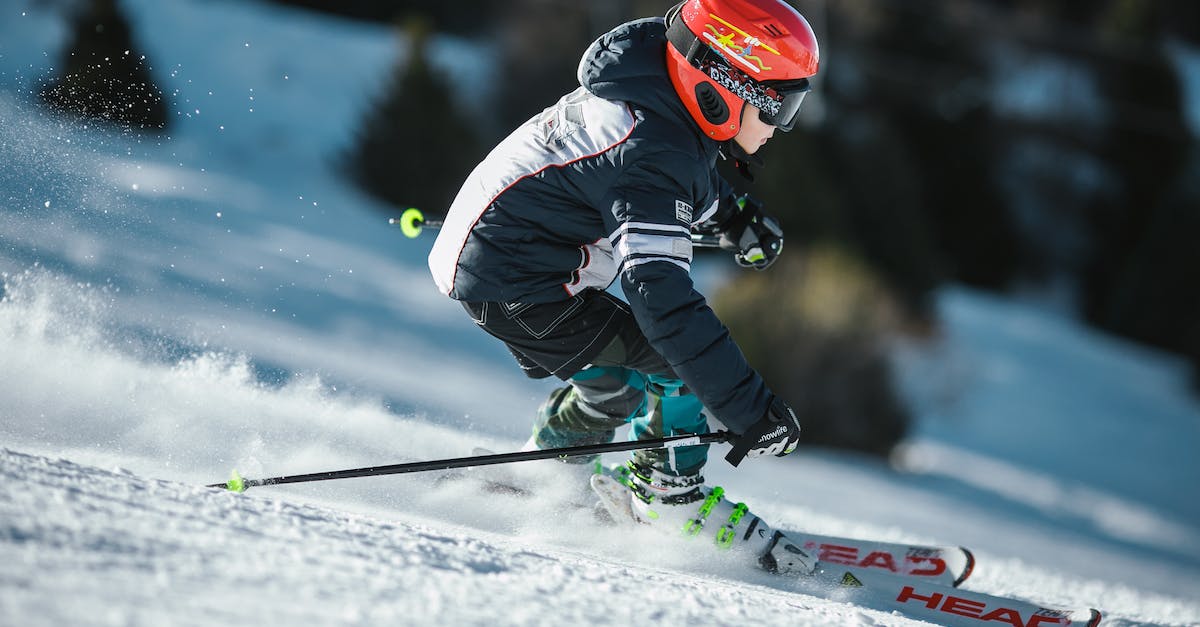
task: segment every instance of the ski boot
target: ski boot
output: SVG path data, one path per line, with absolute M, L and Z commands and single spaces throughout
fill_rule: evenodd
M 744 503 L 730 503 L 722 487 L 705 487 L 703 475 L 698 474 L 678 476 L 665 473 L 653 468 L 641 466 L 629 461 L 623 472 L 615 470 L 592 478 L 592 486 L 615 520 L 622 517 L 672 533 L 713 543 L 719 549 L 744 551 L 756 557 L 760 566 L 770 572 L 801 575 L 812 574 L 818 560 L 752 513 Z M 625 490 L 616 490 L 614 483 L 621 485 Z

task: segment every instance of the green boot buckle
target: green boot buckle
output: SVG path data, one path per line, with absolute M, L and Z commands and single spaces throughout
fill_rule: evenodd
M 707 496 L 704 502 L 699 509 L 697 518 L 689 520 L 684 526 L 683 530 L 683 534 L 687 536 L 694 536 L 698 535 L 704 525 L 706 518 L 710 515 L 713 508 L 721 499 L 724 493 L 723 487 L 718 486 L 713 488 L 712 492 Z

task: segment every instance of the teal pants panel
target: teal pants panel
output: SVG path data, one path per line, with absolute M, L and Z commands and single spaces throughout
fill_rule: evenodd
M 534 435 L 539 448 L 574 446 L 612 441 L 617 427 L 629 422 L 631 439 L 652 439 L 675 435 L 708 433 L 708 427 L 701 402 L 684 387 L 681 381 L 657 375 L 644 375 L 634 370 L 615 366 L 593 366 L 579 372 L 569 380 L 569 386 L 555 390 L 540 411 L 534 426 Z M 632 452 L 634 462 L 674 475 L 697 474 L 707 461 L 708 444 L 667 449 L 649 449 Z

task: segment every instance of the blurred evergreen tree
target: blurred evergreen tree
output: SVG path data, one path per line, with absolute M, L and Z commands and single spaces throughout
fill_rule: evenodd
M 85 8 L 72 19 L 72 38 L 62 65 L 62 74 L 48 81 L 40 93 L 42 100 L 57 110 L 134 129 L 156 131 L 165 129 L 168 123 L 167 107 L 160 89 L 154 84 L 144 57 L 134 44 L 129 25 L 115 0 L 89 0 Z
M 844 112 L 832 114 L 830 123 L 819 129 L 798 129 L 788 134 L 777 133 L 771 144 L 763 149 L 765 165 L 752 184 L 743 183 L 735 173 L 726 176 L 736 187 L 762 199 L 784 224 L 792 250 L 802 250 L 812 242 L 833 242 L 867 262 L 870 271 L 890 285 L 910 318 L 921 319 L 931 315 L 929 298 L 939 279 L 938 260 L 931 241 L 932 231 L 922 207 L 923 198 L 918 169 L 912 150 L 897 136 L 894 129 L 876 117 Z
M 585 48 L 601 32 L 589 33 L 589 4 L 563 0 L 511 0 L 497 20 L 494 38 L 498 43 L 501 56 L 499 84 L 504 87 L 497 92 L 495 108 L 500 133 L 504 135 L 578 86 L 576 71 Z M 604 26 L 602 32 L 617 24 Z
M 1119 174 L 1115 193 L 1093 206 L 1090 216 L 1094 243 L 1083 270 L 1082 310 L 1087 319 L 1101 327 L 1160 347 L 1191 354 L 1200 367 L 1200 260 L 1195 242 L 1200 241 L 1200 193 L 1195 182 L 1200 173 L 1196 143 L 1187 125 L 1182 88 L 1176 67 L 1161 44 L 1168 5 L 1124 0 L 1110 3 L 1097 22 L 1101 37 L 1131 53 L 1103 55 L 1091 60 L 1104 78 L 1100 88 L 1113 113 L 1098 149 L 1099 156 Z
M 1200 151 L 1193 151 L 1182 176 L 1178 177 L 1158 204 L 1145 212 L 1147 221 L 1122 257 L 1120 265 L 1112 267 L 1114 275 L 1102 285 L 1104 289 L 1089 301 L 1097 310 L 1092 312 L 1100 326 L 1153 345 L 1184 354 L 1192 363 L 1195 387 L 1200 391 L 1200 258 L 1200 176 Z
M 392 81 L 376 104 L 372 107 L 357 134 L 357 141 L 349 158 L 348 172 L 367 191 L 378 198 L 398 207 L 418 207 L 433 216 L 441 214 L 448 208 L 463 181 L 483 155 L 476 134 L 476 123 L 459 113 L 449 88 L 430 66 L 425 54 L 430 28 L 428 19 L 412 18 L 406 22 L 403 30 L 408 39 L 409 53 L 405 62 L 397 65 Z
M 931 316 L 930 293 L 942 280 L 953 279 L 988 288 L 1005 288 L 1019 270 L 1021 250 L 1012 218 L 995 181 L 996 129 L 983 90 L 988 69 L 973 41 L 952 23 L 948 7 L 939 0 L 915 8 L 904 3 L 847 3 L 829 6 L 820 36 L 838 47 L 823 59 L 819 96 L 827 116 L 818 128 L 778 135 L 763 151 L 767 164 L 749 190 L 779 214 L 794 240 L 831 238 L 858 252 L 895 291 L 915 321 Z
M 497 42 L 501 57 L 499 82 L 503 87 L 497 94 L 495 109 L 498 132 L 503 135 L 578 86 L 576 71 L 586 47 L 602 34 L 629 20 L 648 17 L 663 16 L 679 0 L 605 0 L 601 2 L 579 2 L 575 0 L 509 0 L 503 12 L 498 12 L 491 33 L 492 39 Z
M 392 24 L 408 15 L 425 15 L 443 31 L 471 37 L 487 34 L 502 4 L 487 0 L 457 0 L 453 2 L 445 2 L 438 0 L 404 0 L 397 2 L 381 2 L 377 0 L 340 0 L 334 3 L 327 0 L 270 0 L 278 4 L 302 8 L 351 19 Z
M 926 225 L 947 277 L 977 286 L 1000 290 L 1008 286 L 1018 271 L 1020 247 L 1012 216 L 1004 202 L 994 176 L 997 147 L 994 122 L 984 90 L 988 69 L 978 42 L 954 20 L 953 2 L 933 2 L 919 10 L 905 3 L 890 3 L 868 44 L 862 92 L 854 105 L 868 107 L 888 127 L 915 164 L 913 169 L 919 191 L 918 204 L 900 209 L 913 215 L 912 221 Z

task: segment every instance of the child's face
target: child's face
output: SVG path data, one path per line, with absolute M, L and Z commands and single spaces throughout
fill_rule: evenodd
M 759 116 L 759 109 L 747 103 L 743 109 L 740 130 L 733 140 L 748 154 L 753 154 L 772 137 L 777 128 L 762 121 Z

